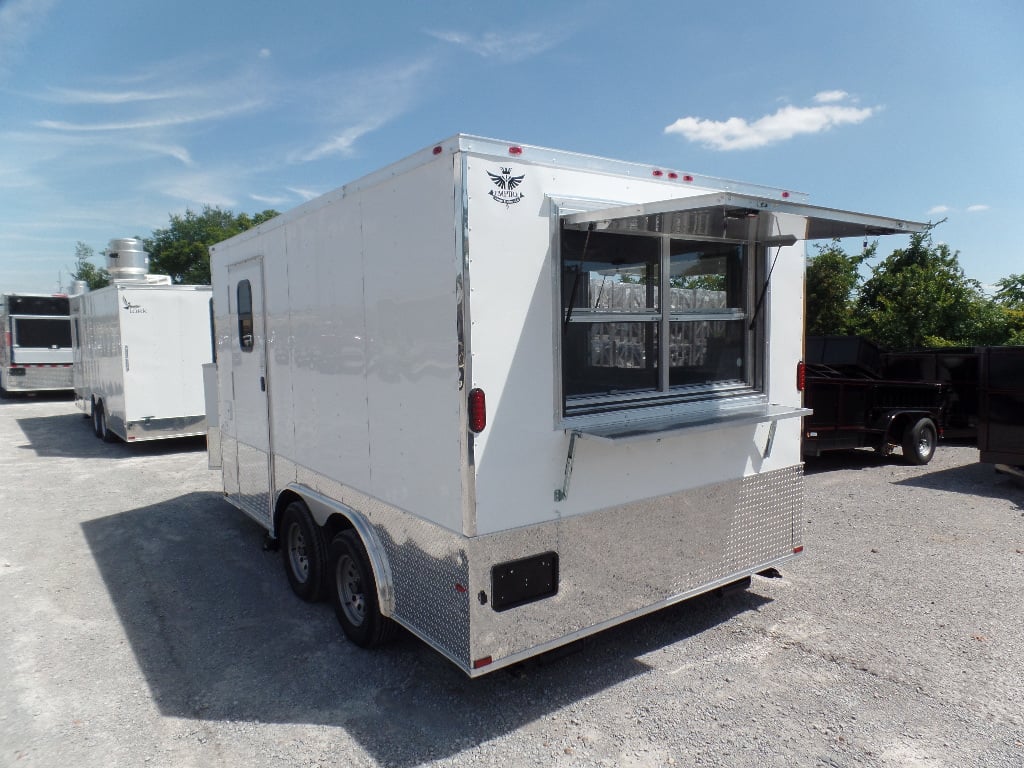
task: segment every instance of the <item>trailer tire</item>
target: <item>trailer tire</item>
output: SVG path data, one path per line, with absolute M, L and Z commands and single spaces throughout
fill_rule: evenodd
M 337 620 L 350 641 L 363 648 L 371 648 L 384 644 L 393 637 L 397 626 L 392 620 L 382 615 L 380 611 L 375 580 L 364 545 L 354 530 L 347 530 L 338 534 L 330 544 L 329 588 Z
M 937 430 L 935 424 L 930 418 L 925 417 L 920 419 L 911 427 L 904 432 L 902 443 L 904 459 L 907 463 L 914 465 L 925 465 L 932 459 L 937 445 Z
M 321 529 L 316 524 L 306 505 L 299 499 L 287 505 L 282 514 L 279 528 L 280 533 L 282 560 L 292 591 L 303 600 L 309 602 L 317 602 L 322 598 L 327 566 L 327 549 Z
M 100 402 L 94 407 L 93 416 L 94 431 L 99 438 L 106 442 L 111 443 L 116 441 L 117 437 L 108 427 L 104 408 Z

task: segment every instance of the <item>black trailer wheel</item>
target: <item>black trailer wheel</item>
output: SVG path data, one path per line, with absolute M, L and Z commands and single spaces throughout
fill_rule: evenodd
M 932 459 L 937 445 L 937 430 L 935 424 L 930 418 L 925 417 L 920 419 L 910 428 L 904 432 L 902 443 L 904 459 L 907 463 L 915 465 L 925 465 Z
M 316 524 L 306 505 L 301 501 L 293 501 L 283 511 L 280 524 L 281 551 L 285 570 L 292 590 L 299 597 L 308 602 L 316 602 L 322 597 L 327 565 L 327 556 L 326 545 L 321 530 Z
M 394 634 L 396 627 L 394 622 L 380 613 L 376 585 L 365 548 L 355 531 L 349 530 L 339 533 L 330 545 L 330 584 L 331 596 L 337 619 L 346 635 L 354 644 L 364 648 L 371 648 L 387 642 Z
M 106 442 L 111 443 L 117 441 L 117 435 L 108 428 L 106 415 L 102 403 L 97 403 L 93 410 L 93 419 L 94 431 L 99 438 Z

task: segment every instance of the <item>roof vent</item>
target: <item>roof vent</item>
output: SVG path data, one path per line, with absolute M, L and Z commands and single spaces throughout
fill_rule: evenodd
M 148 273 L 149 263 L 149 254 L 143 250 L 143 241 L 136 238 L 111 239 L 107 251 L 107 269 L 112 280 L 145 280 Z

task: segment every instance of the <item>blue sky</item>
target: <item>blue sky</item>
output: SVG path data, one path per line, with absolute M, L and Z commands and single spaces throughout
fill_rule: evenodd
M 1024 268 L 1018 220 L 1024 207 L 1024 3 L 1014 0 L 807 2 L 506 2 L 301 0 L 293 3 L 179 0 L 172 4 L 130 0 L 0 0 L 0 291 L 56 291 L 73 265 L 77 240 L 101 251 L 111 237 L 148 236 L 175 214 L 213 204 L 238 212 L 288 209 L 459 131 L 807 192 L 815 204 L 925 221 L 948 218 L 934 236 L 957 250 L 967 275 L 987 284 Z M 886 238 L 879 253 L 904 245 L 906 238 Z

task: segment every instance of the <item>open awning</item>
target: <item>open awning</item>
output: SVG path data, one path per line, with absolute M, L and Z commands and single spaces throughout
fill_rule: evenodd
M 767 244 L 786 244 L 793 239 L 770 237 L 771 229 L 765 226 L 765 218 L 771 214 L 786 214 L 804 219 L 804 231 L 795 233 L 796 239 L 810 240 L 914 233 L 924 231 L 928 224 L 756 196 L 727 193 L 714 193 L 641 204 L 632 204 L 567 214 L 562 219 L 566 228 L 681 237 L 705 237 L 743 240 L 754 239 Z

